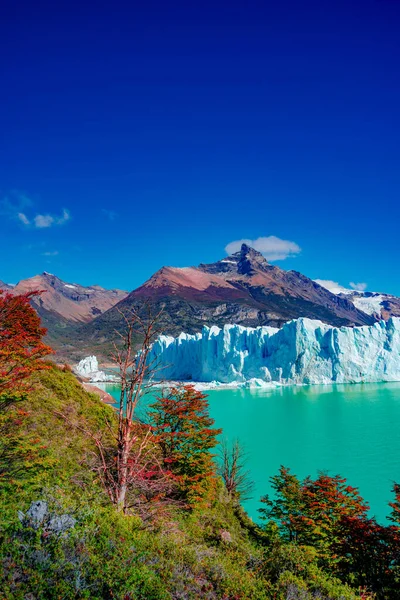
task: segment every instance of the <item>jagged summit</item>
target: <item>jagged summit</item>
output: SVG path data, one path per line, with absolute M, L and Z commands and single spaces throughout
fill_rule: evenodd
M 233 254 L 243 259 L 246 258 L 249 260 L 254 260 L 258 262 L 260 261 L 268 264 L 266 259 L 263 254 L 247 244 L 243 243 L 239 251 Z
M 244 243 L 242 245 L 240 250 L 214 263 L 208 264 L 200 264 L 198 268 L 203 271 L 209 273 L 226 273 L 231 274 L 236 272 L 241 275 L 251 275 L 260 270 L 275 268 L 269 264 L 264 256 L 258 251 Z
M 258 251 L 251 247 L 246 244 L 242 244 L 240 251 L 236 253 L 238 260 L 238 272 L 244 275 L 250 275 L 254 274 L 257 270 L 264 270 L 270 268 L 274 268 L 269 264 L 264 256 Z

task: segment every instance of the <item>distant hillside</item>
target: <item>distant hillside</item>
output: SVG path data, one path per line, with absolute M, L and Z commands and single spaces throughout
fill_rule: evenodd
M 118 289 L 108 290 L 96 285 L 86 287 L 76 283 L 66 283 L 56 276 L 45 272 L 39 275 L 20 281 L 14 286 L 0 282 L 0 289 L 13 294 L 21 294 L 31 291 L 42 291 L 41 295 L 32 299 L 32 304 L 40 316 L 44 325 L 48 330 L 48 340 L 58 351 L 65 346 L 67 355 L 74 349 L 76 337 L 75 330 L 80 324 L 89 322 L 109 309 L 127 296 L 127 292 Z
M 42 317 L 46 319 L 46 313 L 50 313 L 67 321 L 76 322 L 89 322 L 113 306 L 127 296 L 127 292 L 116 289 L 108 290 L 96 285 L 87 287 L 74 283 L 66 283 L 53 274 L 43 272 L 42 274 L 21 281 L 14 287 L 7 286 L 13 293 L 20 294 L 34 290 L 39 290 L 43 292 L 38 299 L 34 299 L 33 303 Z

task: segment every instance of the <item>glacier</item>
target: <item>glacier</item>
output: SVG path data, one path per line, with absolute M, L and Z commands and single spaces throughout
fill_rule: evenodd
M 216 326 L 204 327 L 201 333 L 192 334 L 182 333 L 177 337 L 162 335 L 153 344 L 148 362 L 157 367 L 157 379 L 200 382 L 219 382 L 223 384 L 244 384 L 251 382 L 256 386 L 279 384 L 316 384 L 400 381 L 400 318 L 393 317 L 386 322 L 382 320 L 371 326 L 347 327 L 333 327 L 316 320 L 301 318 L 286 323 L 279 329 L 264 326 L 253 328 L 232 324 L 220 328 Z
M 76 373 L 84 377 L 89 378 L 91 383 L 108 382 L 115 382 L 119 381 L 118 377 L 113 375 L 107 374 L 103 371 L 99 370 L 98 360 L 97 360 L 96 356 L 88 356 L 80 361 L 75 368 Z

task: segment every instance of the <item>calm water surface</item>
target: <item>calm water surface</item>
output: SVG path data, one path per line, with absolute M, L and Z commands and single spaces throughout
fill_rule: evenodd
M 217 426 L 224 428 L 223 436 L 230 440 L 239 438 L 248 451 L 248 466 L 255 484 L 254 497 L 245 503 L 245 508 L 253 519 L 257 519 L 257 510 L 260 506 L 259 497 L 271 491 L 269 477 L 277 473 L 281 464 L 289 467 L 298 477 L 315 476 L 321 470 L 346 477 L 349 483 L 359 488 L 362 496 L 369 502 L 372 514 L 383 522 L 389 511 L 388 503 L 392 498 L 390 490 L 394 480 L 400 482 L 400 383 L 327 386 L 287 387 L 271 390 L 213 390 L 208 392 L 211 414 Z M 116 386 L 107 386 L 107 390 L 115 396 L 118 392 Z

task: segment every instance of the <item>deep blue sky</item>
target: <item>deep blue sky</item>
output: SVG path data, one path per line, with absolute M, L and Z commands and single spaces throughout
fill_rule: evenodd
M 223 258 L 229 241 L 271 235 L 298 243 L 303 252 L 276 265 L 301 271 L 312 278 L 332 279 L 347 286 L 350 281 L 368 283 L 368 288 L 400 294 L 399 261 L 400 131 L 400 3 L 396 0 L 299 0 L 252 2 L 125 2 L 45 3 L 3 1 L 0 22 L 1 79 L 0 144 L 0 236 L 2 247 L 0 278 L 11 283 L 47 269 L 68 281 L 133 289 L 164 264 L 184 266 Z

